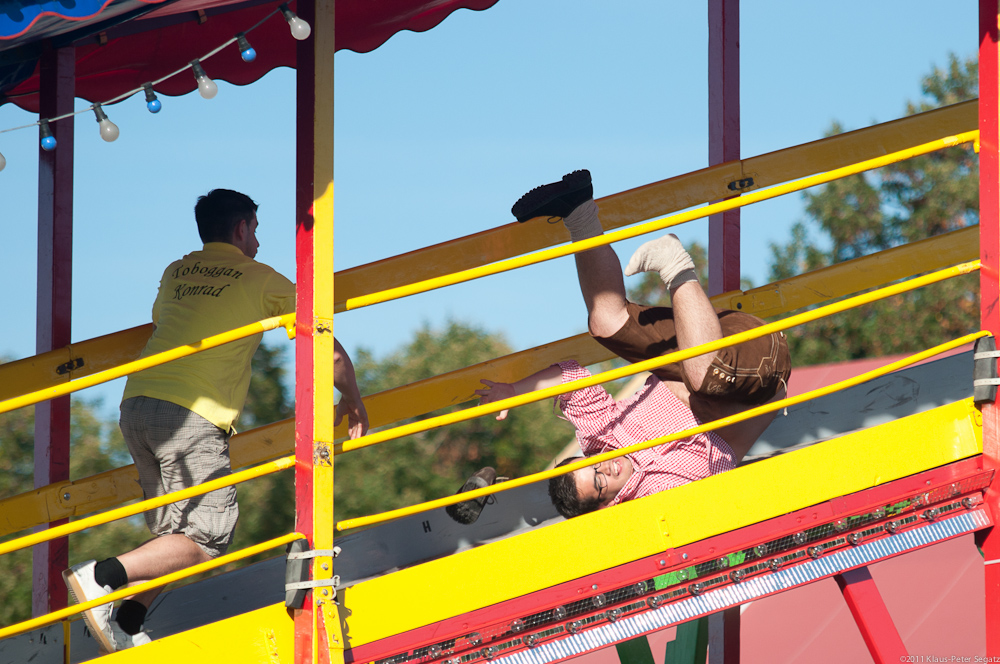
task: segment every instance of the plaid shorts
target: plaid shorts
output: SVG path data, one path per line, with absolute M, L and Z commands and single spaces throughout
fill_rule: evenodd
M 762 404 L 774 397 L 780 387 L 786 386 L 791 372 L 791 364 L 787 341 L 783 333 L 777 332 L 770 335 L 719 350 L 701 386 L 690 385 L 678 364 L 668 364 L 651 372 L 663 380 L 684 382 L 690 391 L 706 397 L 726 399 L 754 405 Z M 596 341 L 619 356 L 632 363 L 661 356 L 678 350 L 672 309 L 668 307 L 654 307 L 627 302 L 629 318 L 623 327 L 610 337 L 595 337 Z M 764 321 L 750 314 L 727 310 L 717 310 L 723 336 L 728 336 L 763 325 Z
M 121 403 L 120 427 L 139 474 L 139 481 L 145 498 L 149 499 L 229 475 L 231 471 L 228 443 L 229 434 L 190 410 L 164 400 L 141 396 L 127 399 Z M 231 541 L 239 515 L 235 486 L 230 486 L 196 497 L 147 511 L 144 516 L 152 535 L 184 534 L 213 558 L 225 553 Z

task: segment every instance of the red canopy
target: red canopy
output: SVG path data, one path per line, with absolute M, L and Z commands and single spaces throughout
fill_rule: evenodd
M 77 0 L 75 17 L 48 11 L 23 17 L 25 26 L 8 27 L 9 35 L 0 34 L 0 104 L 11 102 L 28 111 L 38 112 L 38 60 L 44 39 L 58 45 L 74 44 L 76 48 L 76 96 L 92 103 L 106 101 L 185 67 L 241 32 L 245 31 L 258 56 L 252 63 L 243 62 L 235 44 L 202 62 L 209 77 L 239 85 L 252 83 L 277 66 L 295 67 L 295 42 L 281 13 L 276 10 L 282 1 L 184 0 L 163 3 L 152 0 Z M 425 31 L 434 27 L 457 9 L 485 10 L 499 0 L 337 0 L 335 7 L 336 48 L 364 52 L 372 51 L 400 30 Z M 192 75 L 177 75 L 153 86 L 158 94 L 184 95 L 197 87 Z M 90 1 L 96 5 L 92 14 L 81 17 L 80 6 Z

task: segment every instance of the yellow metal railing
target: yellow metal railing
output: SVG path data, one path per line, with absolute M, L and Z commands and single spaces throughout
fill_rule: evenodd
M 131 516 L 159 507 L 253 479 L 292 467 L 296 461 L 292 455 L 256 467 L 241 471 L 191 487 L 146 500 L 49 529 L 28 535 L 0 544 L 0 556 L 8 553 L 75 533 L 88 528 Z
M 337 530 L 344 530 L 367 526 L 408 516 L 516 488 L 571 472 L 639 451 L 731 425 L 852 387 L 874 379 L 989 335 L 988 331 L 979 331 L 939 345 L 863 374 L 796 396 L 773 402 L 670 435 L 657 438 L 635 445 L 587 457 L 578 461 L 523 477 L 509 480 L 484 488 L 464 492 L 443 498 L 370 516 L 344 520 L 337 523 Z M 611 371 L 598 375 L 602 379 Z
M 16 635 L 63 619 L 98 606 L 144 592 L 248 558 L 274 548 L 305 537 L 298 533 L 290 533 L 240 550 L 162 577 L 117 590 L 100 598 L 76 604 L 60 610 L 0 629 L 0 639 Z
M 369 446 L 407 435 L 497 412 L 628 376 L 754 339 L 950 278 L 972 272 L 979 268 L 979 261 L 972 261 L 799 314 L 712 342 L 602 373 L 598 375 L 429 419 L 342 443 L 340 452 Z M 346 520 L 337 523 L 338 530 L 360 527 L 430 510 L 521 486 L 570 472 L 589 464 L 578 462 L 482 489 L 463 493 L 414 506 L 402 508 L 377 515 Z M 683 432 L 640 445 L 587 458 L 591 464 L 731 424 L 829 393 L 818 389 L 806 397 L 801 396 L 766 405 Z M 960 346 L 986 333 L 975 333 L 962 338 Z M 852 386 L 851 380 L 839 382 L 833 391 Z M 953 347 L 950 342 L 934 349 L 931 355 Z M 879 376 L 881 369 L 864 375 L 866 380 Z M 911 364 L 930 355 L 917 354 Z M 906 365 L 895 363 L 887 372 Z
M 366 447 L 445 425 L 470 419 L 625 377 L 751 340 L 793 327 L 957 276 L 964 275 L 979 269 L 979 261 L 975 260 L 872 291 L 770 323 L 705 344 L 605 372 L 599 375 L 487 404 L 423 420 L 340 443 L 334 448 L 336 454 Z
M 978 140 L 979 132 L 975 130 L 940 139 L 785 184 L 747 193 L 737 198 L 729 199 L 677 214 L 592 238 L 479 267 L 349 299 L 337 308 L 337 312 L 351 310 L 456 284 L 566 256 L 671 227 L 822 184 L 942 149 Z
M 63 384 L 46 388 L 0 402 L 0 414 L 58 397 L 131 374 L 234 341 L 282 326 L 286 328 L 289 338 L 294 338 L 295 314 L 288 314 L 270 318 L 215 335 L 189 345 L 182 346 L 140 359 Z

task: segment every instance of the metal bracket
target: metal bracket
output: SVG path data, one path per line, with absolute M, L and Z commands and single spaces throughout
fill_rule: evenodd
M 1000 357 L 1000 353 L 997 352 L 995 339 L 992 335 L 976 339 L 974 350 L 974 404 L 995 403 L 998 383 L 999 385 L 996 357 Z
M 730 182 L 727 186 L 729 190 L 735 191 L 744 190 L 754 186 L 754 181 L 753 177 L 748 177 L 741 179 Z
M 286 559 L 289 560 L 296 560 L 309 559 L 317 557 L 326 557 L 337 558 L 342 551 L 341 547 L 334 547 L 333 549 L 313 550 L 298 552 L 291 552 L 287 554 Z
M 318 579 L 290 583 L 286 583 L 286 592 L 292 590 L 308 589 L 326 587 L 330 587 L 337 588 L 340 584 L 340 579 L 339 575 L 336 575 L 330 579 Z
M 74 370 L 82 368 L 84 365 L 84 360 L 81 358 L 75 358 L 55 368 L 55 372 L 60 375 L 64 375 Z

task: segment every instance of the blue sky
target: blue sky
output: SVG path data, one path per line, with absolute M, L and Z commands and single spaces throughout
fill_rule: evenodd
M 509 207 L 525 190 L 579 168 L 590 168 L 599 197 L 707 166 L 707 1 L 502 0 L 484 13 L 461 10 L 427 33 L 399 33 L 372 54 L 336 54 L 335 157 L 336 269 L 360 265 L 514 221 Z M 218 97 L 162 97 L 163 111 L 149 114 L 140 95 L 104 109 L 122 132 L 115 144 L 101 141 L 92 112 L 76 118 L 73 340 L 83 340 L 147 322 L 159 278 L 167 263 L 200 246 L 192 214 L 195 197 L 217 186 L 245 191 L 261 204 L 258 259 L 294 277 L 294 72 L 283 68 L 244 88 L 220 82 Z M 753 156 L 820 138 L 836 119 L 849 130 L 903 116 L 906 101 L 920 97 L 920 79 L 952 53 L 972 57 L 977 49 L 977 8 L 972 0 L 946 4 L 936 0 L 822 3 L 761 0 L 744 3 L 741 20 L 742 155 Z M 363 346 L 381 357 L 408 343 L 415 329 L 455 319 L 503 334 L 517 351 L 584 331 L 585 315 L 570 257 L 337 316 L 334 332 L 350 353 Z M 34 354 L 37 193 L 37 128 L 0 134 L 0 150 L 9 162 L 0 176 L 4 241 L 0 246 L 5 315 L 0 321 L 0 355 L 18 359 Z M 803 218 L 801 195 L 793 194 L 743 210 L 743 274 L 758 285 L 766 282 L 770 243 L 786 241 L 790 225 Z M 38 118 L 8 105 L 0 107 L 0 130 L 32 123 Z M 109 414 L 116 408 L 123 381 L 84 394 L 103 398 Z M 707 224 L 698 221 L 679 230 L 682 241 L 707 240 Z M 624 262 L 642 240 L 615 245 Z M 288 343 L 279 332 L 271 332 L 269 343 Z

